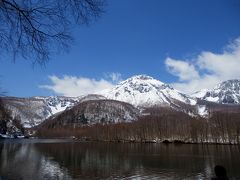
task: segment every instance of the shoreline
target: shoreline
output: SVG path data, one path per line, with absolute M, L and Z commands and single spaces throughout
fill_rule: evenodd
M 130 140 L 103 140 L 91 139 L 93 140 L 88 139 L 71 137 L 56 137 L 52 138 L 44 137 L 28 137 L 26 138 L 1 138 L 0 141 L 11 140 L 19 141 L 24 140 L 71 140 L 77 142 L 95 142 L 114 143 L 119 143 L 126 144 L 124 143 L 141 144 L 163 144 L 168 145 L 172 144 L 177 145 L 191 144 L 202 145 L 230 145 L 239 146 L 240 144 L 236 143 L 222 142 L 224 143 L 216 142 L 186 142 L 178 140 L 171 140 L 173 141 L 165 140 L 161 141 L 151 140 L 144 140 L 140 141 Z

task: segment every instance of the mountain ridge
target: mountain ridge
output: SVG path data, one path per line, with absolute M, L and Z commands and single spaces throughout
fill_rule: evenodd
M 145 75 L 135 75 L 119 83 L 114 87 L 98 94 L 92 94 L 75 97 L 53 96 L 49 96 L 45 97 L 41 96 L 37 96 L 28 98 L 8 97 L 2 97 L 4 103 L 7 108 L 12 111 L 12 116 L 15 117 L 19 116 L 24 127 L 33 127 L 40 124 L 45 120 L 52 116 L 63 112 L 79 104 L 80 103 L 97 100 L 115 100 L 128 103 L 139 109 L 143 108 L 147 108 L 155 106 L 162 107 L 169 107 L 175 110 L 184 112 L 192 116 L 199 115 L 205 117 L 213 105 L 208 106 L 208 102 L 220 104 L 240 105 L 240 80 L 233 80 L 225 81 L 218 85 L 212 90 L 208 90 L 200 91 L 194 95 L 190 96 L 175 89 L 168 84 L 166 84 L 152 77 Z M 210 101 L 215 98 L 217 101 Z
M 215 86 L 214 88 L 206 90 L 202 90 L 197 93 L 194 93 L 196 94 L 192 96 L 194 97 L 211 102 L 213 102 L 221 104 L 240 104 L 240 80 L 238 79 L 232 79 L 230 80 L 224 81 Z

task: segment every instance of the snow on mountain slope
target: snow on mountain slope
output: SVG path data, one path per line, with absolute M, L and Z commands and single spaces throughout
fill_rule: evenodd
M 234 79 L 236 80 L 231 80 L 225 81 L 221 83 L 211 90 L 204 90 L 192 96 L 199 98 L 199 99 L 217 103 L 224 104 L 240 104 L 240 80 Z M 197 96 L 198 95 L 200 96 Z
M 53 96 L 47 97 L 43 97 L 39 96 L 27 98 L 7 97 L 2 97 L 4 103 L 6 108 L 8 108 L 11 112 L 12 117 L 19 116 L 24 127 L 28 127 L 29 128 L 37 125 L 44 121 L 46 119 L 53 115 L 57 114 L 63 111 L 72 107 L 81 102 L 92 100 L 94 100 L 107 99 L 101 95 L 91 94 L 86 96 L 73 97 Z
M 176 90 L 169 85 L 155 79 L 149 76 L 143 75 L 138 75 L 130 78 L 124 81 L 120 82 L 117 86 L 112 89 L 100 93 L 108 99 L 111 99 L 126 102 L 134 105 L 135 106 L 147 107 L 157 105 L 171 106 L 170 105 L 175 103 L 175 101 L 179 101 L 179 102 L 192 105 L 196 104 L 196 103 L 195 99 L 188 96 Z
M 204 97 L 209 90 L 207 89 L 203 89 L 201 90 L 196 92 L 190 95 L 191 97 L 196 98 L 200 98 Z
M 83 97 L 71 97 L 55 96 L 51 96 L 49 97 L 33 97 L 33 98 L 41 100 L 43 100 L 46 105 L 50 108 L 50 111 L 48 117 L 52 115 L 60 112 L 65 110 L 65 109 L 73 106 Z
M 208 115 L 208 111 L 207 106 L 203 105 L 199 105 L 195 106 L 197 107 L 197 112 L 200 116 L 205 117 L 209 116 Z
M 60 97 L 56 97 L 50 96 L 52 97 L 38 97 L 24 98 L 10 97 L 6 97 L 2 98 L 6 108 L 8 108 L 11 112 L 12 117 L 19 116 L 24 127 L 31 127 L 35 126 L 39 124 L 47 118 L 70 107 L 74 105 L 78 102 L 79 98 Z

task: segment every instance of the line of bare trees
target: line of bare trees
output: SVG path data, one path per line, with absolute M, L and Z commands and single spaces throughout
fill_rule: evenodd
M 139 120 L 129 123 L 107 124 L 97 124 L 89 126 L 84 125 L 84 126 L 75 128 L 69 124 L 63 127 L 49 128 L 42 128 L 38 130 L 37 135 L 41 137 L 67 137 L 74 136 L 81 139 L 81 138 L 85 139 L 103 141 L 121 141 L 144 142 L 175 142 L 198 143 L 217 143 L 236 144 L 240 144 L 240 113 L 217 112 L 213 113 L 209 119 L 206 119 L 198 117 L 191 117 L 183 113 L 177 112 L 175 113 L 163 113 L 160 115 L 149 115 L 140 117 Z

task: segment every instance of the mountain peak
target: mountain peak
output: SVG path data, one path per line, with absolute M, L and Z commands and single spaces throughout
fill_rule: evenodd
M 239 104 L 240 102 L 240 80 L 238 79 L 232 79 L 223 82 L 214 87 L 212 90 L 208 90 L 201 94 L 203 95 L 198 97 L 199 98 L 208 101 L 214 102 L 222 104 Z
M 125 84 L 129 84 L 131 86 L 149 86 L 156 85 L 160 86 L 164 85 L 164 83 L 158 80 L 157 80 L 150 76 L 144 75 L 136 75 L 134 76 L 133 76 L 129 78 L 124 81 L 120 82 L 117 86 L 121 86 Z
M 221 83 L 214 88 L 215 89 L 220 89 L 218 88 L 231 90 L 239 92 L 240 88 L 240 80 L 238 79 L 230 79 L 232 80 L 228 80 Z
M 191 103 L 188 97 L 185 95 L 179 92 L 173 88 L 169 85 L 164 83 L 149 76 L 145 75 L 137 75 L 132 77 L 131 77 L 126 80 L 121 82 L 113 88 L 110 90 L 103 93 L 103 95 L 109 99 L 117 100 L 125 102 L 132 104 L 136 106 L 143 106 L 164 105 L 169 105 L 173 103 L 173 99 L 179 101 L 186 103 Z
M 128 79 L 144 80 L 150 80 L 155 79 L 153 77 L 143 74 L 139 75 L 132 76 L 131 78 Z

